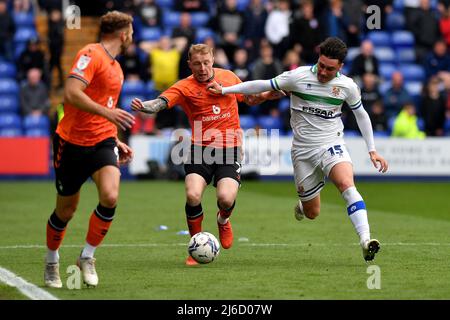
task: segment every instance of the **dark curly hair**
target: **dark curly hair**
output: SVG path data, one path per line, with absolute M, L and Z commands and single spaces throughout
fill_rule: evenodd
M 340 39 L 336 37 L 329 37 L 319 45 L 319 54 L 327 57 L 331 59 L 338 59 L 341 64 L 345 59 L 347 54 L 347 47 L 345 43 Z

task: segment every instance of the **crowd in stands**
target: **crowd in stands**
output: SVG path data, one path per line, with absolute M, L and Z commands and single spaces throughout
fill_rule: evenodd
M 254 0 L 105 0 L 85 2 L 81 1 L 70 1 L 81 7 L 81 14 L 99 16 L 110 10 L 120 10 L 134 15 L 134 44 L 118 59 L 126 75 L 119 105 L 129 111 L 132 98 L 151 99 L 180 79 L 190 75 L 187 63 L 187 51 L 191 44 L 203 42 L 215 47 L 215 66 L 232 70 L 243 81 L 258 79 L 269 79 L 283 72 L 305 65 L 314 65 L 318 57 L 317 47 L 327 36 L 338 36 L 348 44 L 349 52 L 342 71 L 360 84 L 363 104 L 370 116 L 376 135 L 412 138 L 422 138 L 426 136 L 450 136 L 450 1 L 440 0 Z M 32 17 L 38 12 L 28 0 L 0 0 L 0 135 L 15 135 L 19 133 L 5 125 L 5 117 L 14 114 L 24 117 L 38 114 L 47 115 L 50 108 L 48 96 L 51 89 L 53 69 L 58 70 L 57 88 L 63 87 L 64 77 L 61 65 L 61 56 L 64 46 L 64 23 L 60 9 L 61 0 L 37 1 L 40 11 L 44 10 L 49 18 L 48 44 L 39 42 Z M 289 119 L 289 98 L 276 101 L 269 101 L 254 107 L 239 105 L 242 129 L 253 128 L 280 129 L 283 134 L 291 134 Z M 176 107 L 153 116 L 140 114 L 130 134 L 158 134 L 168 128 L 188 127 L 188 122 L 182 110 Z M 370 15 L 365 9 L 372 4 L 381 7 L 381 30 L 369 29 L 366 22 Z M 348 106 L 344 106 L 343 119 L 347 135 L 359 135 L 357 124 Z M 41 45 L 47 45 L 50 57 L 46 60 Z M 40 135 L 38 130 L 21 133 Z

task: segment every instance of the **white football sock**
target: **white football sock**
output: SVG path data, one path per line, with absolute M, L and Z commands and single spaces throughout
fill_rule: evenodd
M 59 254 L 58 250 L 52 250 L 48 249 L 47 251 L 46 262 L 49 263 L 58 263 L 59 261 Z
M 226 224 L 228 222 L 229 218 L 223 218 L 219 213 L 217 217 L 218 222 L 222 225 Z
M 370 231 L 367 214 L 366 208 L 363 199 L 355 187 L 354 186 L 345 190 L 342 194 L 343 197 L 346 202 L 348 214 L 353 225 L 360 239 L 361 244 L 370 239 Z
M 93 258 L 96 247 L 93 246 L 86 242 L 85 246 L 81 254 L 81 257 L 84 258 Z

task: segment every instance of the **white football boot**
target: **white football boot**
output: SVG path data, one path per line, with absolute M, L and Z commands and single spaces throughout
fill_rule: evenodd
M 380 242 L 376 239 L 369 239 L 371 240 L 367 240 L 361 244 L 363 254 L 363 258 L 367 261 L 371 261 L 374 259 L 375 255 L 380 249 Z
M 303 212 L 302 211 L 300 205 L 301 207 L 300 199 L 299 201 L 296 205 L 294 209 L 295 218 L 299 221 L 303 220 L 305 216 Z
M 59 263 L 46 263 L 45 265 L 44 278 L 45 286 L 52 288 L 62 288 L 62 283 L 60 278 L 59 267 Z
M 82 273 L 83 280 L 86 285 L 96 287 L 98 284 L 98 278 L 95 267 L 95 263 L 96 259 L 94 258 L 85 258 L 79 257 L 77 261 L 77 265 L 80 269 Z

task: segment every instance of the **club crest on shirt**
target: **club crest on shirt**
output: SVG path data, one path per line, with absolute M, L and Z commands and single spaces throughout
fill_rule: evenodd
M 82 70 L 86 69 L 89 64 L 92 58 L 86 55 L 82 55 L 77 62 L 76 67 L 73 71 L 74 72 L 79 75 L 82 76 L 84 76 L 84 71 Z
M 336 97 L 339 96 L 340 92 L 340 88 L 335 86 L 332 88 L 332 95 Z

